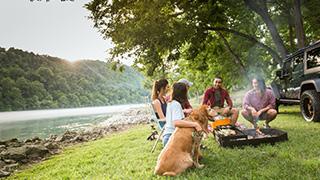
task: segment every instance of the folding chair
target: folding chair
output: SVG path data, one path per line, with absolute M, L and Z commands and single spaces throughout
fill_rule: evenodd
M 162 125 L 160 121 L 160 119 L 158 119 L 155 113 L 155 111 L 152 104 L 150 104 L 151 108 L 150 107 L 151 113 L 151 122 L 152 122 L 156 123 L 157 127 L 160 132 L 161 133 L 157 136 L 159 137 L 157 138 L 155 143 L 152 148 L 151 152 L 153 152 L 155 149 L 163 133 L 165 128 Z
M 154 122 L 157 126 L 159 131 L 161 131 L 163 129 L 164 125 L 163 126 L 162 121 L 159 121 L 161 120 L 157 118 L 155 111 L 152 104 L 150 104 L 151 108 L 150 107 L 151 111 L 151 122 Z

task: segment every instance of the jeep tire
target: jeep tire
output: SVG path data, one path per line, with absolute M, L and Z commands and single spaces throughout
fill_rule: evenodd
M 300 100 L 300 106 L 301 112 L 304 118 L 307 122 L 318 121 L 320 121 L 320 94 L 314 90 L 307 90 L 303 92 L 302 93 Z

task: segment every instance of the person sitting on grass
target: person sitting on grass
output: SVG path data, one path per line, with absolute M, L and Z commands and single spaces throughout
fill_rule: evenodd
M 159 118 L 159 124 L 161 128 L 163 128 L 165 124 L 166 112 L 167 104 L 166 99 L 165 97 L 169 89 L 169 84 L 167 80 L 165 79 L 161 79 L 156 81 L 155 80 L 152 90 L 152 105 L 156 116 L 158 120 Z
M 252 78 L 252 83 L 253 89 L 247 92 L 244 98 L 243 103 L 243 109 L 241 113 L 244 118 L 253 124 L 254 128 L 258 129 L 259 130 L 257 123 L 258 120 L 265 120 L 265 128 L 270 128 L 270 127 L 269 123 L 276 118 L 277 114 L 277 112 L 275 109 L 275 98 L 272 92 L 272 90 L 266 88 L 265 82 L 264 79 L 256 77 L 258 78 Z
M 197 123 L 195 122 L 185 121 L 183 120 L 185 117 L 182 106 L 187 100 L 187 88 L 185 84 L 183 83 L 179 83 L 179 82 L 173 84 L 173 88 L 170 102 L 168 103 L 167 110 L 166 122 L 162 140 L 163 141 L 163 145 L 165 146 L 169 140 L 176 127 L 180 127 L 185 128 L 192 127 L 196 129 L 196 131 L 200 131 L 202 130 L 201 126 Z
M 230 116 L 231 114 L 231 124 L 234 125 L 237 121 L 239 113 L 239 111 L 235 108 L 233 108 L 233 103 L 227 91 L 224 89 L 222 84 L 223 82 L 221 77 L 215 77 L 213 81 L 213 86 L 208 89 L 205 91 L 203 100 L 202 104 L 204 105 L 208 105 L 215 110 L 215 111 L 223 116 Z M 224 107 L 225 100 L 227 102 L 228 106 L 229 107 Z

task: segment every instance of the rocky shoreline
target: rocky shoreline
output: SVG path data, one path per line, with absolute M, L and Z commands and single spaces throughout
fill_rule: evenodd
M 80 143 L 96 140 L 106 136 L 107 135 L 114 132 L 125 130 L 135 125 L 140 124 L 146 124 L 150 122 L 150 118 L 151 116 L 149 108 L 138 108 L 136 109 L 130 109 L 126 112 L 113 116 L 104 122 L 101 123 L 94 127 L 89 128 L 85 130 L 77 131 L 67 131 L 60 135 L 51 135 L 45 139 L 41 139 L 37 137 L 20 141 L 16 138 L 5 141 L 0 141 L 0 178 L 9 176 L 15 171 L 17 171 L 25 166 L 42 161 L 53 155 L 57 154 L 62 152 L 64 147 Z

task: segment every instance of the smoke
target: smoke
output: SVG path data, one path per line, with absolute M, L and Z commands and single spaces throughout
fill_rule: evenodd
M 267 76 L 263 70 L 264 69 L 255 66 L 251 66 L 248 71 L 248 73 L 249 81 L 244 82 L 244 84 L 242 84 L 242 88 L 239 90 L 232 91 L 230 92 L 230 96 L 233 101 L 234 107 L 241 109 L 242 107 L 243 98 L 248 91 L 252 89 L 252 79 L 257 78 L 262 78 L 266 81 Z M 268 84 L 267 85 L 268 87 Z

